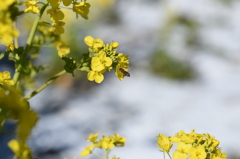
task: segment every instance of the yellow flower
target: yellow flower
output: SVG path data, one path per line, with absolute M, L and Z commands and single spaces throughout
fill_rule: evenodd
M 221 149 L 216 150 L 213 154 L 212 152 L 210 155 L 210 159 L 226 159 L 227 158 L 227 154 L 226 153 L 222 153 L 221 150 Z
M 60 1 L 62 0 L 48 0 L 48 1 L 52 7 L 53 8 L 58 8 L 59 4 L 60 6 Z
M 98 52 L 99 52 L 100 48 L 102 48 L 104 44 L 103 40 L 101 39 L 95 39 L 91 36 L 87 36 L 84 38 L 84 42 L 89 46 L 93 48 Z
M 13 41 L 11 44 L 7 45 L 6 46 L 6 50 L 9 51 L 13 51 L 15 47 L 14 46 Z
M 87 76 L 89 81 L 95 81 L 97 83 L 101 83 L 104 79 L 104 77 L 102 73 L 97 71 L 92 70 L 88 72 L 88 76 Z
M 120 70 L 121 68 L 125 70 L 126 71 L 128 71 L 129 65 L 129 60 L 128 62 L 129 56 L 127 55 L 122 54 L 124 53 L 119 53 L 118 56 L 118 63 L 116 67 L 115 74 L 119 79 L 119 80 L 123 80 L 124 76 L 124 75 Z
M 111 149 L 115 147 L 114 142 L 111 138 L 112 137 L 107 136 L 105 137 L 104 137 L 99 141 L 101 144 L 101 148 L 106 149 Z
M 84 157 L 92 153 L 92 149 L 96 146 L 95 145 L 91 145 L 86 147 L 85 148 L 81 153 L 80 156 L 83 157 Z
M 4 11 L 2 10 L 7 10 L 9 6 L 13 4 L 16 0 L 1 0 L 0 3 L 1 3 L 0 8 L 0 10 Z
M 0 72 L 0 84 L 3 85 L 14 85 L 14 81 L 12 80 L 10 76 L 10 72 L 6 71 L 2 72 Z
M 207 152 L 206 154 L 205 149 L 203 145 L 200 145 L 195 148 L 192 147 L 188 149 L 188 153 L 189 153 L 191 159 L 205 159 L 207 155 Z
M 88 139 L 84 139 L 87 141 L 92 142 L 94 143 L 95 141 L 96 143 L 99 133 L 95 133 L 97 134 L 90 134 Z
M 47 14 L 50 14 L 50 19 L 54 22 L 56 22 L 63 19 L 64 17 L 64 13 L 58 8 L 52 8 L 48 10 L 47 9 Z
M 12 140 L 8 142 L 8 145 L 15 155 L 20 159 L 32 159 L 31 155 L 31 151 L 26 144 L 22 144 L 16 140 Z
M 124 146 L 125 141 L 126 143 L 126 138 L 122 137 L 118 134 L 114 134 L 113 136 L 112 134 L 112 138 L 114 141 L 114 145 L 117 146 L 121 147 Z
M 63 34 L 64 32 L 64 28 L 62 27 L 66 24 L 65 23 L 61 21 L 58 21 L 52 24 L 52 25 L 54 28 L 55 33 L 58 34 Z
M 194 143 L 197 138 L 197 135 L 194 129 L 193 131 L 192 129 L 191 133 L 188 134 L 184 133 L 182 134 L 181 139 L 183 141 L 188 144 L 193 143 Z
M 62 44 L 60 45 L 58 45 L 57 48 L 59 57 L 63 57 L 61 56 L 66 55 L 70 53 L 70 49 L 68 45 Z
M 73 10 L 72 8 L 73 12 L 76 12 L 76 17 L 78 20 L 78 14 L 82 16 L 84 19 L 88 19 L 88 15 L 90 6 L 90 4 L 85 2 L 74 2 L 73 5 Z
M 164 134 L 160 134 L 156 137 L 158 138 L 157 145 L 158 147 L 164 149 L 159 151 L 163 152 L 169 152 L 173 145 L 171 143 L 169 138 L 164 136 Z
M 119 43 L 118 42 L 115 42 L 111 43 L 111 44 L 113 48 L 117 48 L 119 45 Z
M 186 159 L 187 157 L 187 153 L 188 149 L 192 146 L 190 144 L 186 144 L 182 142 L 180 142 L 177 146 L 177 152 L 176 150 L 173 154 L 173 159 Z
M 28 0 L 25 2 L 24 1 L 24 6 L 25 6 L 29 7 L 27 8 L 23 11 L 27 13 L 31 12 L 35 14 L 36 14 L 40 11 L 40 7 L 38 6 L 37 5 L 38 1 Z
M 91 61 L 91 66 L 92 70 L 99 72 L 101 71 L 103 74 L 107 69 L 107 68 L 111 66 L 112 64 L 112 59 L 106 56 L 106 53 L 104 51 L 100 51 L 99 54 L 99 56 L 97 57 L 93 57 Z
M 62 0 L 64 5 L 67 6 L 69 6 L 72 2 L 72 0 Z
M 10 45 L 12 42 L 13 37 L 18 37 L 19 35 L 19 34 L 18 30 L 14 29 L 11 24 L 11 23 L 10 19 L 7 23 L 0 23 L 0 37 L 3 43 L 7 45 Z

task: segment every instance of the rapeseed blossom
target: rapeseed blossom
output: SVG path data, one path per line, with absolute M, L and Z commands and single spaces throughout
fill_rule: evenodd
M 89 138 L 85 140 L 91 142 L 92 144 L 84 148 L 84 149 L 80 154 L 81 157 L 84 157 L 92 153 L 94 148 L 99 148 L 104 150 L 108 152 L 116 146 L 121 147 L 125 145 L 123 144 L 127 141 L 126 140 L 125 138 L 120 136 L 119 134 L 115 134 L 110 136 L 104 136 L 99 140 L 97 140 L 99 133 L 95 134 L 90 134 Z
M 165 137 L 163 134 L 159 134 L 157 143 L 158 146 L 164 150 L 160 150 L 160 151 L 169 153 L 171 148 L 172 148 L 173 143 L 177 143 L 177 150 L 173 153 L 172 158 L 175 159 L 207 159 L 205 158 L 212 159 L 226 159 L 227 155 L 226 154 L 221 152 L 221 150 L 218 146 L 220 142 L 211 135 L 209 134 L 199 134 L 194 130 L 193 129 L 190 133 L 186 133 L 182 130 L 181 130 L 174 136 Z
M 123 69 L 124 71 L 128 71 L 129 65 L 129 56 L 122 53 L 118 53 L 116 48 L 120 45 L 116 42 L 112 42 L 109 44 L 104 44 L 104 41 L 101 39 L 94 39 L 94 38 L 90 36 L 85 36 L 84 41 L 89 47 L 89 58 L 91 59 L 90 64 L 90 70 L 88 73 L 88 80 L 91 81 L 95 81 L 96 83 L 100 83 L 104 80 L 104 76 L 103 74 L 107 71 L 111 71 L 111 69 L 115 69 L 115 73 L 117 77 L 121 80 L 123 80 L 124 76 L 123 72 L 119 69 Z

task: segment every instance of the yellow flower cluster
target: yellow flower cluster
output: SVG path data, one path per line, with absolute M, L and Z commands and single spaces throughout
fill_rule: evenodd
M 63 27 L 65 24 L 66 23 L 61 20 L 63 20 L 65 15 L 64 14 L 62 10 L 60 8 L 60 3 L 62 2 L 64 6 L 68 6 L 72 4 L 72 11 L 76 13 L 76 18 L 78 18 L 78 14 L 82 16 L 84 19 L 88 19 L 88 16 L 90 5 L 89 3 L 86 3 L 86 0 L 83 1 L 85 2 L 80 2 L 69 0 L 48 0 L 52 8 L 48 10 L 47 9 L 47 14 L 51 15 L 50 16 L 51 21 L 53 22 L 52 25 L 56 34 L 62 34 L 64 33 L 64 29 Z
M 0 44 L 3 43 L 8 46 L 9 45 L 11 45 L 13 37 L 14 38 L 19 36 L 19 31 L 12 26 L 13 21 L 11 17 L 12 15 L 11 11 L 13 11 L 12 5 L 15 3 L 15 0 L 0 0 L 0 33 Z
M 116 42 L 113 42 L 109 44 L 104 44 L 103 40 L 101 39 L 95 39 L 90 36 L 86 36 L 88 37 L 85 37 L 84 41 L 89 47 L 89 56 L 91 59 L 91 69 L 88 73 L 88 80 L 90 81 L 94 81 L 97 83 L 101 83 L 104 79 L 103 73 L 112 69 L 115 68 L 115 73 L 117 77 L 122 81 L 125 75 L 124 72 L 127 72 L 129 67 L 129 60 L 128 62 L 129 56 L 127 55 L 122 54 L 124 53 L 117 53 L 117 49 L 116 48 L 120 45 Z
M 31 151 L 28 147 L 27 144 L 23 144 L 19 142 L 16 140 L 12 140 L 8 142 L 8 145 L 10 148 L 14 153 L 18 159 L 32 159 L 31 155 Z
M 181 131 L 177 133 L 174 137 L 169 136 L 169 137 L 164 136 L 163 134 L 158 134 L 157 139 L 158 137 L 157 146 L 162 149 L 161 152 L 165 152 L 169 153 L 169 152 L 173 145 L 173 143 L 177 143 L 177 150 L 173 153 L 172 158 L 175 159 L 224 159 L 228 158 L 226 154 L 221 152 L 221 149 L 217 146 L 221 143 L 209 134 L 199 134 L 194 131 L 196 130 L 193 130 L 189 133 L 185 133 L 182 129 Z
M 124 146 L 124 144 L 126 141 L 126 139 L 117 134 L 115 134 L 111 136 L 103 136 L 102 139 L 98 140 L 99 133 L 95 134 L 90 134 L 89 138 L 85 140 L 93 143 L 92 144 L 92 145 L 87 146 L 81 153 L 80 156 L 83 157 L 84 157 L 92 153 L 94 148 L 100 148 L 108 151 L 114 148 L 115 146 L 120 147 Z

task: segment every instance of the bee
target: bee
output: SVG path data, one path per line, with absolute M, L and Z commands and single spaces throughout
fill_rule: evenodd
M 122 68 L 119 68 L 119 70 L 123 75 L 123 77 L 128 76 L 126 77 L 130 77 L 130 73 L 126 71 Z

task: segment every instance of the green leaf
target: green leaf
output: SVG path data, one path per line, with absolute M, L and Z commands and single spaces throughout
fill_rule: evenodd
M 66 64 L 65 64 L 64 68 L 66 71 L 66 72 L 70 73 L 74 76 L 73 70 L 74 71 L 77 67 L 76 60 L 75 60 L 71 57 L 64 56 L 63 55 L 62 60 L 64 60 Z
M 1 53 L 0 56 L 0 61 L 5 55 L 5 53 Z

